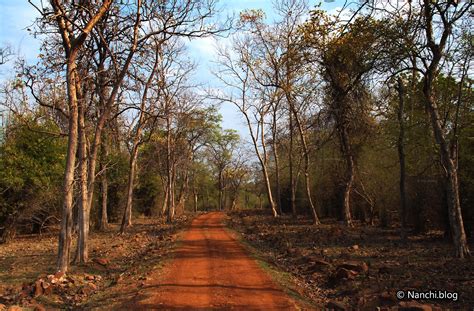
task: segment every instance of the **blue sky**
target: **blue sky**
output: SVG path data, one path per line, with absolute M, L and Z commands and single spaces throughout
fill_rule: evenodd
M 0 0 L 0 46 L 9 45 L 13 48 L 14 52 L 25 59 L 28 63 L 32 64 L 36 62 L 37 55 L 39 54 L 39 41 L 34 38 L 28 33 L 27 29 L 33 22 L 37 14 L 34 8 L 29 4 L 27 0 Z M 188 44 L 189 51 L 191 56 L 198 65 L 198 68 L 195 77 L 197 83 L 211 85 L 216 81 L 210 72 L 211 62 L 214 55 L 213 50 L 216 43 L 214 39 L 206 38 L 193 41 Z M 272 19 L 272 0 L 221 0 L 219 4 L 225 11 L 229 13 L 233 12 L 236 14 L 245 9 L 262 9 L 266 14 L 268 19 Z M 243 137 L 248 136 L 240 115 L 231 105 L 223 105 L 220 110 L 223 117 L 223 128 L 236 128 Z M 12 77 L 14 73 L 10 64 L 0 66 L 0 82 Z M 322 8 L 329 11 L 334 10 L 344 4 L 344 0 L 335 0 L 331 2 L 323 2 Z M 320 2 L 319 0 L 313 1 L 309 0 L 309 6 L 313 7 Z
M 220 39 L 205 38 L 191 42 L 188 47 L 191 54 L 198 64 L 198 68 L 195 77 L 198 82 L 211 85 L 215 84 L 215 79 L 212 75 L 210 69 L 215 66 L 212 62 L 215 57 L 214 50 Z M 267 20 L 271 21 L 276 16 L 273 12 L 271 0 L 255 0 L 221 1 L 222 7 L 228 12 L 237 14 L 243 10 L 248 9 L 261 9 L 266 13 Z M 250 140 L 249 135 L 242 116 L 232 104 L 227 103 L 220 106 L 220 112 L 223 117 L 223 128 L 229 128 L 236 129 L 245 140 Z M 322 0 L 322 9 L 329 11 L 333 11 L 344 5 L 344 0 L 336 0 L 331 2 Z M 321 2 L 320 0 L 312 1 L 307 1 L 311 9 Z

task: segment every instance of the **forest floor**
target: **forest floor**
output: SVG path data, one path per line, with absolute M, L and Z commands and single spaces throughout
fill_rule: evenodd
M 0 304 L 0 309 L 19 310 L 69 309 L 74 310 L 146 310 L 150 309 L 183 310 L 282 310 L 315 309 L 312 305 L 278 280 L 280 273 L 273 270 L 257 258 L 239 241 L 240 236 L 225 227 L 226 214 L 220 212 L 212 212 L 197 216 L 191 223 L 185 218 L 178 219 L 174 228 L 162 222 L 141 219 L 123 236 L 117 235 L 115 226 L 106 233 L 94 233 L 91 238 L 92 262 L 82 266 L 73 266 L 67 276 L 47 275 L 54 270 L 56 235 L 17 237 L 16 242 L 0 247 Z
M 72 265 L 67 276 L 54 275 L 57 246 L 57 232 L 51 232 L 40 235 L 28 235 L 18 236 L 11 242 L 5 245 L 0 245 L 0 310 L 6 309 L 19 310 L 11 306 L 22 306 L 25 310 L 64 309 L 75 310 L 88 309 L 121 299 L 125 289 L 143 286 L 149 272 L 162 266 L 171 253 L 180 232 L 189 225 L 192 217 L 181 216 L 177 218 L 173 226 L 166 223 L 160 219 L 150 219 L 142 218 L 136 219 L 133 226 L 123 235 L 118 235 L 119 225 L 111 224 L 106 232 L 92 232 L 90 238 L 90 263 L 83 265 Z
M 191 224 L 191 215 L 181 217 L 171 226 L 158 219 L 138 219 L 133 227 L 124 235 L 117 235 L 118 227 L 114 225 L 105 233 L 93 233 L 91 237 L 91 262 L 82 266 L 73 265 L 67 276 L 53 275 L 58 235 L 52 233 L 36 236 L 18 236 L 12 244 L 0 245 L 0 309 L 19 310 L 10 306 L 21 306 L 29 310 L 61 309 L 84 310 L 148 309 L 152 308 L 169 309 L 218 310 L 222 309 L 271 310 L 319 309 L 342 310 L 375 310 L 378 306 L 383 310 L 439 310 L 447 308 L 469 310 L 474 306 L 474 266 L 471 259 L 461 260 L 452 258 L 452 246 L 441 238 L 441 233 L 433 232 L 423 235 L 411 236 L 407 246 L 401 244 L 394 228 L 385 229 L 358 224 L 352 229 L 334 221 L 315 227 L 305 218 L 282 217 L 274 219 L 264 211 L 251 210 L 229 213 L 206 213 L 195 218 Z M 409 291 L 441 290 L 457 294 L 457 299 L 433 300 L 398 300 L 396 294 L 398 290 Z
M 309 297 L 317 305 L 337 310 L 341 309 L 375 310 L 378 306 L 383 310 L 435 310 L 454 309 L 471 310 L 474 306 L 474 267 L 472 258 L 463 260 L 453 258 L 453 248 L 449 241 L 443 240 L 441 232 L 429 232 L 423 235 L 410 236 L 408 245 L 401 245 L 396 228 L 383 228 L 358 224 L 353 229 L 335 221 L 325 222 L 319 226 L 312 226 L 309 219 L 285 216 L 275 219 L 266 211 L 249 210 L 231 213 L 228 226 L 240 233 L 244 240 L 267 262 L 277 270 L 286 271 L 297 285 L 295 289 L 303 296 Z M 451 299 L 435 300 L 420 300 L 406 299 L 409 290 L 421 292 L 432 291 L 445 291 L 456 295 L 450 295 Z M 405 297 L 401 301 L 397 297 L 397 291 L 404 291 Z

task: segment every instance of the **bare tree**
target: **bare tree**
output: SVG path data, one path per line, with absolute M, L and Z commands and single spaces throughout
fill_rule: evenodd
M 423 74 L 423 92 L 428 113 L 430 117 L 435 138 L 438 145 L 442 165 L 445 172 L 447 189 L 447 197 L 449 220 L 452 232 L 456 256 L 460 258 L 469 257 L 470 254 L 465 234 L 459 196 L 459 188 L 458 173 L 456 165 L 456 159 L 452 157 L 449 141 L 442 125 L 438 104 L 434 95 L 434 90 L 433 83 L 439 73 L 440 67 L 445 54 L 449 48 L 448 41 L 451 35 L 456 22 L 462 17 L 467 14 L 472 6 L 472 2 L 466 2 L 458 7 L 457 3 L 449 1 L 443 4 L 424 0 L 422 13 L 424 26 L 424 37 L 422 54 L 416 56 L 421 58 L 424 65 Z M 442 23 L 437 23 L 439 28 L 435 30 L 435 19 Z M 425 57 L 429 54 L 429 58 Z
M 80 77 L 77 70 L 77 57 L 87 37 L 96 25 L 103 17 L 109 9 L 112 3 L 112 0 L 104 0 L 96 12 L 89 16 L 85 23 L 81 23 L 80 16 L 85 11 L 85 7 L 77 7 L 73 4 L 69 4 L 58 0 L 51 0 L 52 14 L 44 8 L 37 8 L 45 20 L 54 15 L 55 23 L 55 27 L 60 34 L 65 55 L 64 59 L 66 63 L 66 75 L 68 96 L 69 118 L 68 148 L 66 162 L 66 167 L 64 177 L 63 202 L 63 210 L 61 224 L 61 229 L 59 238 L 57 270 L 64 272 L 68 271 L 72 233 L 72 210 L 74 175 L 74 171 L 76 160 L 76 151 L 78 140 L 78 113 L 79 99 L 77 87 L 80 82 Z
M 266 144 L 266 123 L 271 111 L 271 106 L 261 98 L 256 97 L 256 94 L 252 88 L 251 57 L 253 52 L 249 41 L 244 39 L 240 40 L 238 39 L 234 41 L 233 52 L 237 56 L 233 56 L 230 51 L 223 49 L 219 50 L 219 58 L 220 70 L 215 73 L 216 77 L 226 85 L 230 89 L 232 93 L 228 94 L 211 94 L 211 97 L 222 102 L 230 103 L 236 106 L 242 114 L 244 118 L 253 144 L 254 150 L 258 158 L 263 176 L 266 190 L 267 197 L 273 216 L 277 217 L 278 215 L 271 187 L 268 164 L 269 164 L 269 154 Z

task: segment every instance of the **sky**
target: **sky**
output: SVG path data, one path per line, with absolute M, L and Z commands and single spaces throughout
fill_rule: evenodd
M 0 46 L 10 45 L 16 54 L 25 59 L 29 64 L 33 64 L 37 62 L 37 57 L 39 53 L 40 42 L 26 31 L 32 25 L 37 13 L 31 4 L 26 0 L 0 0 Z M 216 80 L 211 73 L 212 61 L 215 57 L 215 48 L 219 41 L 226 39 L 203 38 L 190 41 L 187 44 L 190 55 L 198 65 L 194 78 L 199 85 L 211 86 L 216 84 Z M 219 5 L 223 10 L 223 14 L 237 14 L 244 9 L 262 9 L 270 21 L 273 17 L 271 0 L 220 0 Z M 223 118 L 223 128 L 230 129 L 228 128 L 236 129 L 243 138 L 249 137 L 241 116 L 236 109 L 230 104 L 224 104 L 219 108 Z M 0 82 L 12 78 L 14 73 L 11 61 L 10 63 L 0 66 Z M 322 5 L 322 9 L 329 11 L 333 11 L 344 5 L 344 0 L 336 0 L 330 1 L 326 0 Z M 308 0 L 309 7 L 313 7 L 322 1 L 318 0 L 314 1 Z

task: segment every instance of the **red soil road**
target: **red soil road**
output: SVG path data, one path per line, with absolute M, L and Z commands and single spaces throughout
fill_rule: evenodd
M 301 309 L 271 279 L 265 272 L 260 269 L 255 260 L 251 259 L 241 244 L 224 228 L 223 221 L 225 214 L 218 212 L 212 212 L 198 217 L 193 221 L 191 227 L 183 234 L 180 245 L 176 250 L 174 258 L 164 269 L 161 275 L 147 282 L 132 303 L 130 309 L 205 310 L 296 310 Z

